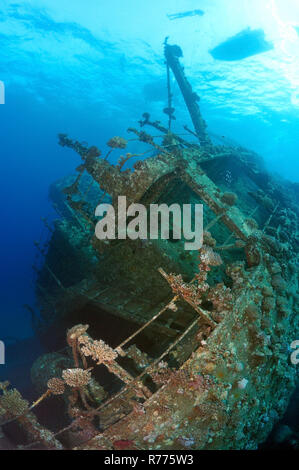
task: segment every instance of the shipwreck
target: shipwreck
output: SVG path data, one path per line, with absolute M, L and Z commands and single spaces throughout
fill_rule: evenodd
M 164 110 L 169 124 L 164 126 L 145 112 L 136 128 L 128 128 L 129 138 L 114 137 L 108 142 L 109 152 L 104 156 L 97 147 L 76 141 L 63 134 L 58 137 L 60 145 L 73 149 L 82 159 L 76 175 L 54 183 L 50 192 L 54 207 L 59 216 L 52 227 L 45 219 L 49 234 L 47 246 L 35 242 L 42 261 L 36 267 L 36 292 L 40 314 L 33 317 L 35 332 L 50 351 L 35 362 L 31 372 L 33 383 L 41 397 L 31 405 L 7 383 L 1 383 L 0 402 L 0 423 L 3 432 L 12 442 L 15 428 L 23 430 L 23 441 L 15 443 L 24 448 L 91 449 L 256 449 L 267 437 L 274 425 L 284 414 L 297 380 L 296 367 L 291 363 L 289 346 L 298 336 L 298 211 L 299 187 L 270 174 L 257 154 L 237 145 L 225 145 L 209 134 L 199 106 L 199 97 L 193 90 L 180 63 L 181 49 L 165 41 L 168 93 L 168 105 Z M 204 246 L 198 251 L 186 251 L 182 240 L 123 240 L 101 241 L 95 237 L 95 207 L 102 201 L 116 204 L 118 196 L 126 196 L 127 200 L 147 206 L 153 203 L 204 204 Z M 171 132 L 174 115 L 170 85 L 171 72 L 179 85 L 193 124 L 193 130 L 186 126 L 184 136 Z M 154 155 L 143 159 L 127 152 L 116 165 L 109 162 L 110 155 L 130 146 L 130 138 L 143 142 Z M 38 417 L 38 406 L 49 407 L 60 428 Z M 123 169 L 126 162 L 135 157 L 133 168 Z

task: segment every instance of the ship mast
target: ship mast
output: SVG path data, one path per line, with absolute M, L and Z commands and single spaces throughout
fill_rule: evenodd
M 206 131 L 207 125 L 201 114 L 198 103 L 199 99 L 198 95 L 193 91 L 191 86 L 185 75 L 184 70 L 180 63 L 179 59 L 183 54 L 181 48 L 176 45 L 171 45 L 167 44 L 167 37 L 164 43 L 164 52 L 167 66 L 167 70 L 171 69 L 178 84 L 190 115 L 194 128 L 199 141 L 202 146 L 213 145 Z

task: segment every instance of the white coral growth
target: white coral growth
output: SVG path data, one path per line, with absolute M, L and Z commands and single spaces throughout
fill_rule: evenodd
M 97 362 L 97 364 L 110 363 L 114 361 L 118 357 L 118 353 L 109 346 L 102 340 L 93 340 L 86 335 L 83 335 L 78 338 L 78 340 L 81 346 L 81 350 L 84 355 L 92 357 L 93 360 Z

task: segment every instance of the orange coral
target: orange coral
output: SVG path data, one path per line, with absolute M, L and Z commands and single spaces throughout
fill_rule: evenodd
M 60 395 L 64 393 L 65 389 L 65 386 L 64 381 L 58 378 L 53 378 L 49 380 L 47 384 L 49 391 L 54 395 Z

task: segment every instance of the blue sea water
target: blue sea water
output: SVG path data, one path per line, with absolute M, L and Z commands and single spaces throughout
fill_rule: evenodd
M 211 132 L 256 151 L 264 157 L 268 169 L 293 182 L 299 182 L 299 149 L 299 4 L 297 0 L 162 0 L 143 1 L 135 0 L 112 0 L 105 2 L 94 0 L 34 0 L 12 1 L 0 0 L 0 80 L 5 84 L 5 104 L 0 105 L 1 170 L 0 176 L 1 223 L 0 246 L 1 269 L 0 274 L 1 309 L 0 338 L 27 338 L 33 336 L 30 314 L 22 305 L 35 305 L 32 268 L 36 255 L 34 242 L 46 236 L 41 217 L 48 217 L 51 221 L 55 216 L 47 194 L 50 184 L 68 174 L 72 174 L 80 162 L 77 155 L 60 147 L 57 142 L 57 133 L 65 133 L 74 138 L 105 149 L 106 142 L 114 135 L 126 136 L 126 128 L 136 125 L 143 112 L 148 111 L 153 118 L 166 122 L 162 109 L 167 105 L 167 96 L 163 44 L 165 37 L 169 35 L 169 42 L 180 46 L 185 54 L 182 60 L 186 74 L 200 98 L 201 110 Z M 226 60 L 215 60 L 210 51 L 248 28 L 263 31 L 265 38 L 274 48 L 256 53 L 240 60 L 229 61 L 230 50 L 225 50 Z M 172 83 L 177 120 L 173 129 L 182 133 L 182 125 L 190 121 L 177 85 Z

